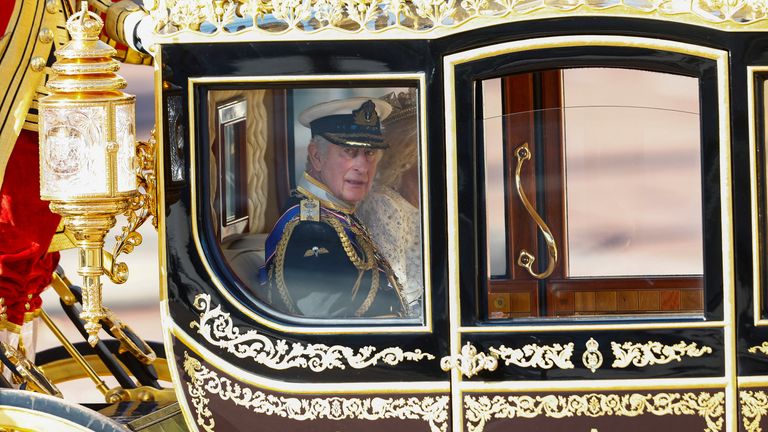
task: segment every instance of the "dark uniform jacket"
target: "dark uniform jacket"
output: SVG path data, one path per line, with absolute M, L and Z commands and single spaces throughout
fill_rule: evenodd
M 289 200 L 283 214 L 267 239 L 265 265 L 261 270 L 261 278 L 266 294 L 266 301 L 279 311 L 292 315 L 319 318 L 392 317 L 405 317 L 405 310 L 401 287 L 387 261 L 378 252 L 369 234 L 352 212 L 346 211 L 300 187 Z

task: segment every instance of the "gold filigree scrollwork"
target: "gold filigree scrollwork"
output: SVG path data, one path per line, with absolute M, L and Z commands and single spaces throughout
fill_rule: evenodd
M 559 419 L 577 416 L 594 418 L 608 416 L 634 417 L 645 414 L 660 416 L 673 415 L 697 415 L 703 418 L 707 426 L 704 432 L 720 432 L 724 423 L 725 394 L 721 392 L 711 393 L 704 392 L 696 393 L 689 393 L 623 394 L 595 394 L 527 396 L 478 396 L 464 395 L 465 416 L 469 432 L 482 432 L 486 424 L 493 419 L 533 418 L 540 416 Z
M 762 419 L 764 415 L 768 414 L 768 394 L 762 391 L 743 390 L 739 392 L 739 399 L 741 407 L 741 413 L 744 429 L 748 432 L 762 432 L 760 425 Z
M 582 361 L 585 367 L 587 367 L 591 372 L 595 373 L 598 368 L 602 365 L 603 361 L 603 356 L 599 349 L 599 344 L 594 338 L 590 338 L 586 343 L 586 350 L 582 356 Z
M 206 4 L 203 10 L 206 21 L 207 21 L 215 25 L 218 31 L 222 31 L 226 24 L 232 22 L 235 18 L 237 3 L 231 0 L 214 0 L 213 2 Z
M 393 366 L 405 361 L 433 360 L 435 357 L 418 349 L 410 352 L 397 347 L 390 347 L 379 350 L 372 346 L 363 347 L 358 350 L 338 345 L 311 344 L 289 343 L 284 340 L 273 340 L 253 329 L 243 333 L 234 325 L 230 315 L 222 310 L 220 305 L 212 308 L 210 294 L 200 294 L 195 297 L 193 305 L 200 312 L 198 321 L 190 323 L 190 327 L 197 328 L 197 333 L 211 344 L 241 358 L 249 358 L 261 365 L 278 370 L 284 370 L 292 368 L 301 368 L 319 372 L 335 368 L 344 369 L 348 366 L 355 369 L 361 369 L 376 365 L 380 362 Z
M 570 343 L 563 345 L 556 343 L 551 346 L 545 345 L 529 344 L 517 349 L 509 348 L 503 345 L 500 348 L 490 347 L 489 352 L 496 357 L 504 361 L 505 365 L 509 365 L 513 364 L 520 367 L 533 368 L 550 369 L 556 366 L 561 369 L 572 369 L 575 365 L 571 362 L 571 358 L 574 348 L 574 343 Z
M 480 352 L 468 341 L 461 349 L 461 353 L 448 356 L 442 358 L 440 364 L 443 371 L 449 371 L 453 369 L 458 369 L 465 377 L 470 378 L 484 370 L 493 371 L 497 369 L 498 365 L 498 360 L 496 357 Z
M 748 350 L 749 353 L 755 354 L 759 352 L 768 355 L 768 342 L 763 342 L 761 345 L 757 346 L 750 347 Z
M 643 344 L 639 343 L 627 342 L 620 344 L 611 341 L 612 350 L 616 360 L 612 363 L 612 368 L 625 368 L 631 365 L 638 367 L 643 367 L 648 365 L 665 364 L 675 361 L 682 361 L 683 356 L 694 357 L 700 357 L 706 354 L 712 354 L 712 349 L 706 346 L 698 347 L 696 343 L 687 343 L 682 341 L 674 345 L 665 345 L 659 342 L 651 341 Z
M 458 28 L 474 21 L 492 24 L 494 20 L 506 22 L 525 19 L 537 14 L 565 13 L 572 10 L 576 15 L 603 14 L 673 20 L 684 20 L 728 28 L 753 24 L 768 19 L 768 3 L 764 0 L 696 0 L 685 2 L 670 0 L 554 0 L 543 2 L 534 2 L 522 0 L 257 0 L 144 0 L 144 6 L 149 12 L 155 25 L 155 33 L 162 36 L 173 35 L 179 32 L 212 33 L 230 32 L 234 34 L 255 32 L 279 34 L 292 31 L 307 32 L 328 29 L 350 32 L 399 30 L 419 33 Z M 200 29 L 205 22 L 212 24 L 213 29 Z M 235 29 L 228 28 L 229 24 L 237 24 Z
M 104 267 L 107 274 L 112 281 L 117 284 L 125 283 L 128 278 L 128 267 L 126 263 L 116 260 L 122 254 L 129 254 L 144 241 L 137 231 L 151 216 L 153 225 L 157 230 L 157 189 L 155 160 L 156 144 L 155 131 L 154 128 L 147 142 L 137 141 L 136 150 L 137 180 L 139 193 L 132 200 L 128 209 L 124 215 L 127 220 L 127 224 L 121 228 L 120 234 L 115 237 L 115 242 L 111 255 L 104 252 Z
M 271 415 L 299 421 L 328 420 L 366 420 L 373 421 L 386 419 L 421 420 L 428 423 L 431 432 L 446 432 L 448 427 L 449 396 L 406 397 L 391 397 L 375 396 L 367 398 L 345 397 L 292 397 L 267 394 L 257 389 L 243 386 L 239 383 L 218 375 L 185 352 L 183 367 L 190 380 L 186 384 L 192 405 L 197 425 L 207 432 L 213 432 L 216 424 L 208 405 L 210 397 L 215 396 L 258 414 Z

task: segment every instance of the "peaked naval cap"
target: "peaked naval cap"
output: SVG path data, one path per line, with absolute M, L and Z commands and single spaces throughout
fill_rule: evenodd
M 302 112 L 298 120 L 301 124 L 311 129 L 312 136 L 320 136 L 332 143 L 340 146 L 379 149 L 385 149 L 389 147 L 384 141 L 381 129 L 381 121 L 388 116 L 392 109 L 391 105 L 379 99 L 371 98 L 351 98 L 340 100 L 336 100 L 315 105 Z

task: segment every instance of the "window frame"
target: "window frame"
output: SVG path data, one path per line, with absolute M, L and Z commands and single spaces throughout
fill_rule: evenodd
M 300 334 L 343 334 L 390 333 L 394 329 L 399 333 L 430 333 L 433 327 L 433 310 L 431 286 L 430 236 L 429 209 L 427 205 L 421 206 L 422 253 L 422 268 L 424 280 L 424 313 L 422 318 L 389 318 L 367 319 L 362 318 L 322 319 L 288 315 L 280 312 L 258 299 L 237 276 L 230 266 L 211 227 L 217 222 L 211 212 L 203 212 L 201 220 L 193 219 L 193 237 L 203 259 L 203 265 L 210 274 L 212 283 L 224 297 L 255 322 L 268 328 Z M 421 169 L 419 174 L 420 192 L 424 203 L 429 195 L 427 168 L 426 99 L 426 79 L 424 73 L 389 73 L 377 74 L 323 76 L 297 76 L 242 77 L 235 80 L 222 77 L 209 77 L 190 79 L 190 94 L 194 94 L 197 100 L 207 100 L 208 92 L 219 90 L 279 89 L 287 91 L 287 97 L 283 98 L 281 107 L 287 111 L 278 123 L 281 135 L 293 140 L 290 113 L 292 109 L 290 94 L 291 89 L 304 88 L 336 88 L 413 87 L 417 89 L 419 148 L 418 158 Z M 194 139 L 190 150 L 199 157 L 194 166 L 205 179 L 210 173 L 210 155 L 206 152 L 197 152 L 196 147 L 209 148 L 211 143 L 203 133 L 197 143 Z M 199 207 L 205 208 L 211 196 L 209 181 L 201 181 L 192 212 L 197 213 Z M 289 169 L 293 156 L 291 146 L 287 144 L 284 149 L 286 165 L 286 185 L 290 188 Z M 194 117 L 200 121 L 208 118 L 209 114 L 206 105 L 193 110 Z M 207 227 L 201 231 L 200 226 Z
M 458 171 L 461 176 L 473 172 L 474 179 L 459 179 L 457 184 L 470 186 L 479 199 L 477 203 L 485 203 L 483 132 L 481 122 L 482 113 L 478 107 L 483 98 L 479 86 L 481 80 L 526 72 L 577 67 L 612 67 L 637 69 L 691 76 L 699 79 L 699 98 L 702 107 L 718 105 L 718 64 L 714 59 L 697 56 L 692 53 L 670 51 L 644 47 L 582 46 L 554 48 L 527 52 L 523 55 L 512 53 L 456 65 L 456 95 L 457 125 L 467 121 L 469 116 L 465 106 L 472 107 L 472 118 L 476 124 L 468 128 L 457 127 L 457 141 L 470 140 L 475 143 L 473 155 L 460 152 L 458 159 Z M 703 314 L 661 315 L 634 315 L 628 319 L 626 315 L 588 316 L 593 319 L 623 322 L 627 319 L 644 321 L 693 320 L 719 320 L 723 315 L 723 271 L 725 264 L 721 250 L 722 243 L 720 153 L 719 110 L 701 110 L 702 211 L 704 250 L 704 273 Z M 463 286 L 470 284 L 478 287 L 471 295 L 462 297 L 462 322 L 489 321 L 499 325 L 522 319 L 526 323 L 530 318 L 517 317 L 490 319 L 491 300 L 488 295 L 490 285 L 500 283 L 489 279 L 487 272 L 487 257 L 478 251 L 487 251 L 484 206 L 476 205 L 471 212 L 459 211 L 459 218 L 464 221 L 461 227 L 474 226 L 472 230 L 460 229 L 461 261 L 466 261 L 470 252 L 478 264 L 474 272 L 462 270 L 460 279 Z M 550 318 L 558 321 L 584 318 L 569 316 Z M 462 195 L 470 192 L 460 186 L 458 198 L 462 202 Z M 460 91 L 462 85 L 472 89 L 471 93 Z M 551 317 L 538 316 L 530 319 L 547 320 Z M 471 232 L 484 234 L 474 239 Z M 680 285 L 680 281 L 671 281 L 670 286 Z

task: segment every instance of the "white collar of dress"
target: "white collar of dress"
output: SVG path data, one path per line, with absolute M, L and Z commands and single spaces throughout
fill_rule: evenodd
M 298 182 L 297 190 L 308 197 L 320 201 L 321 206 L 334 210 L 350 214 L 355 212 L 356 206 L 349 203 L 334 196 L 327 186 L 322 183 L 305 172 Z

